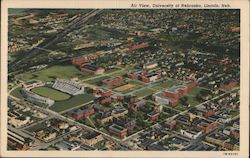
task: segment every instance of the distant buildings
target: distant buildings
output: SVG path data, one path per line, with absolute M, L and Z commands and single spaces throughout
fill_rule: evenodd
M 210 143 L 218 145 L 228 150 L 239 150 L 239 139 L 230 138 L 228 135 L 218 132 L 214 133 L 213 133 L 205 137 L 206 141 L 210 142 Z
M 139 75 L 140 77 L 142 73 L 142 71 L 138 71 L 140 70 L 136 71 L 132 71 L 128 72 L 127 76 L 129 77 L 127 78 L 134 79 L 138 79 Z
M 57 79 L 54 83 L 52 87 L 55 89 L 59 90 L 66 93 L 73 95 L 83 94 L 84 92 L 84 87 L 79 84 L 78 83 L 74 81 L 61 79 Z
M 154 68 L 158 66 L 158 63 L 152 62 L 153 63 L 148 63 L 143 65 L 143 69 L 150 69 Z
M 149 47 L 149 44 L 147 43 L 138 43 L 140 44 L 136 44 L 134 45 L 129 47 L 129 51 L 132 51 L 138 49 L 145 48 Z
M 76 65 L 81 67 L 82 66 L 87 64 L 93 60 L 94 60 L 98 57 L 96 55 L 92 54 L 87 54 L 89 55 L 85 55 L 73 58 L 72 59 L 71 61 L 73 65 Z
M 237 86 L 238 82 L 237 81 L 233 81 L 228 80 L 224 81 L 222 84 L 221 82 L 220 88 L 225 91 L 231 90 L 233 88 Z

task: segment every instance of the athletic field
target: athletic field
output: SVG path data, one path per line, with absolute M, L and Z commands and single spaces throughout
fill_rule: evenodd
M 37 88 L 33 88 L 31 91 L 39 95 L 49 98 L 53 100 L 58 101 L 66 100 L 70 98 L 70 95 L 67 94 L 51 88 L 47 87 L 35 87 Z
M 121 86 L 114 89 L 115 90 L 121 92 L 119 91 L 124 91 L 135 87 L 136 85 L 131 84 L 128 84 Z

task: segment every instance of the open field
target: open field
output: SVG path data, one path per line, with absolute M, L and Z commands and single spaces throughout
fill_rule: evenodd
M 19 87 L 17 88 L 12 91 L 11 91 L 10 95 L 11 95 L 17 98 L 22 99 L 23 99 L 23 97 L 21 93 L 21 89 L 23 88 Z
M 31 91 L 37 94 L 42 96 L 47 97 L 56 101 L 66 100 L 70 98 L 70 95 L 69 95 L 65 93 L 63 93 L 54 89 L 52 89 L 48 87 L 36 87 L 38 88 L 33 88 Z
M 115 88 L 114 90 L 118 91 L 122 91 L 130 89 L 136 86 L 137 85 L 129 84 L 128 82 L 128 84 Z
M 159 90 L 163 90 L 167 88 L 169 88 L 178 84 L 178 82 L 176 81 L 169 80 L 167 81 L 161 82 L 163 81 L 159 82 L 158 82 L 152 86 L 152 89 Z
M 102 76 L 89 80 L 87 80 L 86 83 L 94 85 L 101 85 L 101 81 L 105 79 L 106 79 L 110 78 L 106 76 Z
M 16 76 L 17 78 L 17 79 L 21 80 L 26 81 L 34 79 L 40 80 L 44 82 L 49 81 L 53 81 L 57 78 L 61 78 L 68 79 L 75 77 L 79 77 L 80 78 L 84 76 L 76 67 L 72 66 L 53 66 L 48 68 L 47 68 L 40 71 L 24 73 L 25 74 L 20 74 Z
M 156 92 L 155 90 L 149 88 L 145 88 L 145 89 L 137 91 L 136 93 L 135 91 L 135 95 L 139 97 L 144 97 L 152 94 Z
M 207 91 L 209 91 L 201 87 L 195 87 L 193 88 L 188 90 L 188 94 L 189 94 L 195 97 L 195 96 L 201 92 L 202 90 Z
M 82 104 L 84 104 L 94 99 L 94 96 L 90 94 L 82 94 L 80 95 L 74 96 L 69 99 L 68 100 L 55 102 L 55 104 L 54 104 L 50 107 L 48 108 L 56 112 L 61 112 L 74 107 L 78 106 Z

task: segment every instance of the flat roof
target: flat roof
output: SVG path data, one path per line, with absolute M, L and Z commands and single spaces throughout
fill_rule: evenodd
M 85 65 L 80 68 L 83 69 L 81 68 L 85 69 L 88 69 L 94 71 L 96 71 L 99 67 L 92 65 Z

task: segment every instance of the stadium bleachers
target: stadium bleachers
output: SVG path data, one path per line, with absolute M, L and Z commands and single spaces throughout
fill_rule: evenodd
M 84 87 L 79 84 L 78 83 L 74 81 L 61 79 L 57 79 L 54 83 L 52 87 L 55 89 L 59 90 L 66 93 L 73 95 L 83 94 L 84 92 Z

